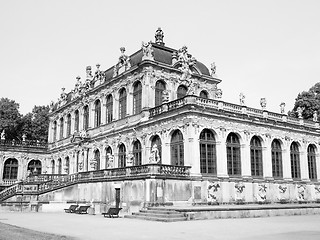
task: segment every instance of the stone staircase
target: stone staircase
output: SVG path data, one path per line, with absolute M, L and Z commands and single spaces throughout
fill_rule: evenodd
M 183 213 L 181 213 L 173 209 L 169 209 L 164 207 L 148 207 L 147 209 L 143 209 L 136 213 L 132 213 L 132 215 L 126 215 L 124 216 L 125 218 L 138 219 L 156 221 L 168 222 L 185 221 L 187 220 L 187 216 Z

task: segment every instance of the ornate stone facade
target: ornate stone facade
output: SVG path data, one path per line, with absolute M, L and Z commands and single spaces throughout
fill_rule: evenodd
M 66 174 L 79 177 L 88 174 L 106 179 L 116 171 L 122 176 L 128 176 L 141 171 L 152 172 L 153 167 L 141 168 L 150 165 L 162 166 L 159 179 L 144 178 L 146 188 L 139 185 L 139 191 L 130 192 L 122 183 L 118 183 L 127 199 L 122 201 L 128 206 L 138 198 L 142 202 L 168 202 L 183 201 L 187 203 L 202 202 L 274 202 L 286 200 L 295 201 L 314 201 L 319 198 L 319 178 L 320 174 L 319 151 L 319 125 L 316 118 L 312 121 L 288 117 L 284 112 L 284 104 L 281 105 L 281 113 L 267 112 L 266 99 L 261 98 L 261 110 L 248 107 L 244 103 L 245 96 L 241 93 L 239 105 L 225 102 L 221 100 L 222 91 L 216 86 L 222 81 L 217 77 L 215 64 L 211 64 L 211 73 L 205 65 L 198 61 L 188 52 L 186 47 L 176 50 L 164 46 L 162 29 L 158 29 L 156 36 L 156 43 L 144 43 L 139 51 L 130 56 L 124 54 L 125 49 L 121 48 L 122 53 L 117 64 L 106 71 L 101 71 L 98 64 L 94 76 L 88 66 L 85 84 L 78 77 L 74 89 L 69 93 L 63 92 L 58 102 L 51 105 L 48 151 L 48 157 L 38 157 L 43 159 L 44 173 L 51 174 Z M 179 181 L 164 174 L 166 171 L 183 177 Z M 95 195 L 99 202 L 107 196 Z M 92 196 L 87 195 L 83 198 L 91 200 Z M 113 185 L 106 184 L 113 190 Z M 131 179 L 125 178 L 127 182 Z

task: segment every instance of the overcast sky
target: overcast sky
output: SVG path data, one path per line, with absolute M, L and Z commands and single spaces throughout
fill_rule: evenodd
M 150 1 L 128 0 L 117 1 L 79 0 L 52 1 L 40 0 L 0 0 L 0 47 L 1 97 L 6 97 L 14 100 L 20 104 L 20 112 L 24 114 L 31 111 L 34 105 L 47 105 L 52 100 L 56 101 L 61 92 L 61 88 L 65 87 L 67 92 L 73 89 L 77 76 L 85 77 L 85 67 L 91 65 L 94 71 L 97 63 L 101 64 L 100 69 L 104 70 L 116 64 L 120 53 L 119 47 L 125 46 L 128 56 L 140 49 L 142 41 L 154 40 L 154 33 L 159 26 L 163 29 L 165 36 L 164 41 L 167 46 L 178 49 L 185 45 L 193 56 L 210 68 L 210 63 L 214 61 L 217 67 L 217 75 L 222 81 L 220 87 L 223 91 L 222 100 L 239 104 L 239 93 L 244 92 L 246 105 L 251 107 L 260 108 L 260 97 L 267 98 L 267 110 L 278 112 L 280 103 L 285 102 L 287 111 L 292 109 L 297 93 L 307 90 L 320 80 L 320 1 L 316 0 L 268 0 L 264 1 L 256 0 L 219 0 Z

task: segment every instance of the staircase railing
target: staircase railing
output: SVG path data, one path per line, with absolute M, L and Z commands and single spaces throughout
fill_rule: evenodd
M 68 175 L 41 175 L 29 177 L 25 180 L 18 183 L 0 192 L 0 202 L 1 202 L 17 194 L 40 194 L 75 184 L 80 183 L 106 181 L 112 179 L 133 179 L 139 177 L 143 178 L 145 177 L 156 176 L 165 178 L 170 177 L 181 178 L 185 178 L 189 176 L 191 167 L 187 166 L 177 166 L 158 164 L 147 164 L 145 165 L 120 168 L 106 169 L 94 171 L 81 172 Z

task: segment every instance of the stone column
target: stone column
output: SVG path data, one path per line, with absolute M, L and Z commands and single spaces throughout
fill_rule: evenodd
M 129 116 L 133 115 L 133 87 L 131 86 L 126 88 L 127 94 L 127 99 L 126 99 L 127 101 L 126 116 Z
M 242 177 L 247 178 L 252 178 L 251 174 L 251 170 L 250 145 L 247 141 L 246 143 L 242 144 L 241 147 L 240 152 L 241 150 L 241 173 Z
M 300 164 L 301 180 L 304 181 L 310 181 L 309 177 L 308 166 L 308 159 L 306 146 L 303 146 L 303 150 L 300 153 Z
M 95 126 L 95 107 L 94 102 L 92 102 L 88 104 L 89 110 L 89 120 L 88 129 L 96 127 Z
M 113 102 L 113 120 L 118 120 L 119 118 L 119 95 L 118 91 L 115 95 L 114 93 Z
M 48 143 L 54 142 L 53 141 L 53 122 L 50 118 L 48 132 Z
M 101 98 L 101 125 L 103 125 L 107 123 L 106 108 L 106 98 L 105 96 L 102 100 Z
M 272 162 L 271 149 L 271 145 L 270 141 L 267 141 L 266 144 L 266 148 L 265 146 L 262 150 L 263 168 L 263 177 L 268 179 L 273 178 L 272 171 Z
M 75 111 L 74 111 L 70 113 L 71 115 L 71 123 L 70 130 L 71 136 L 75 131 Z
M 200 174 L 200 157 L 199 140 L 197 135 L 195 132 L 195 127 L 191 125 L 190 124 L 187 128 L 186 135 L 185 133 L 184 147 L 185 165 L 187 166 L 191 166 L 191 173 L 194 174 Z
M 228 177 L 227 164 L 227 157 L 226 142 L 224 141 L 218 141 L 220 142 L 216 142 L 216 148 L 217 166 L 217 177 L 226 178 Z
M 317 180 L 320 181 L 320 155 L 318 152 L 316 155 L 316 168 Z M 317 149 L 319 149 L 319 145 L 317 145 Z M 1 165 L 0 168 L 1 170 Z
M 83 117 L 84 109 L 83 111 L 83 106 L 79 108 L 79 133 L 82 129 L 83 131 L 83 123 L 84 125 Z

